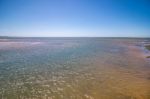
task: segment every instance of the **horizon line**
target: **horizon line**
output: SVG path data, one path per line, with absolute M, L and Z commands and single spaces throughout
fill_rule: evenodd
M 130 36 L 0 36 L 0 38 L 6 37 L 9 38 L 150 38 L 150 37 L 143 37 L 145 36 L 141 37 L 137 36 L 138 37 L 134 36 L 136 37 Z

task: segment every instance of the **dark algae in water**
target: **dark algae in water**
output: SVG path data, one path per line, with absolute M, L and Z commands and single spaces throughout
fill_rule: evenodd
M 150 45 L 147 45 L 145 46 L 147 50 L 148 49 L 150 52 Z
M 150 56 L 145 57 L 148 58 L 150 58 Z
M 146 45 L 145 48 L 150 51 L 150 45 Z M 145 57 L 148 58 L 150 58 L 150 56 Z

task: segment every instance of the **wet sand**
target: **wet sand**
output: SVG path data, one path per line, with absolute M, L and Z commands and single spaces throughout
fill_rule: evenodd
M 0 93 L 0 98 L 3 99 L 150 99 L 150 61 L 146 57 L 147 52 L 142 49 L 144 45 L 141 42 L 145 41 L 145 39 L 138 39 L 102 38 L 58 38 L 54 39 L 48 38 L 50 39 L 42 40 L 36 39 L 31 42 L 27 38 L 23 43 L 19 43 L 22 41 L 13 41 L 13 43 L 4 42 L 0 42 Z

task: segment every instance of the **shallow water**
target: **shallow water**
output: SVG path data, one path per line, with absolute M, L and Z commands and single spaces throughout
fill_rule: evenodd
M 150 99 L 150 61 L 144 57 L 145 53 L 143 49 L 144 44 L 150 42 L 150 39 L 139 39 L 117 38 L 1 38 L 0 41 L 0 99 Z

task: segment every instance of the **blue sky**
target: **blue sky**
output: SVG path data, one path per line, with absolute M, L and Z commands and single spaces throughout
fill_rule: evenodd
M 150 37 L 150 0 L 0 0 L 0 36 L 26 36 L 49 37 L 81 37 L 79 36 L 86 37 L 94 37 L 92 36 L 101 37 Z

